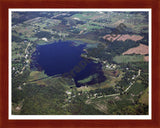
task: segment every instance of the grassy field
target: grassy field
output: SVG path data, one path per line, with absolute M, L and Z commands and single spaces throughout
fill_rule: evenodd
M 137 82 L 130 88 L 131 89 L 127 92 L 134 94 L 134 95 L 138 95 L 142 92 L 143 92 L 144 89 L 145 91 L 145 87 L 146 88 L 144 84 Z
M 92 25 L 93 24 L 85 24 L 83 25 L 78 25 L 77 27 L 81 30 L 85 30 L 90 31 L 94 29 L 99 29 L 104 28 L 96 24 Z
M 73 18 L 77 18 L 81 20 L 85 20 L 84 21 L 93 17 L 93 14 L 89 14 L 85 13 L 87 14 L 83 13 L 85 14 L 76 14 L 71 17 Z
M 139 101 L 141 103 L 148 105 L 149 100 L 148 102 L 149 94 L 149 89 L 147 88 L 143 93 L 140 98 Z
M 74 82 L 71 80 L 67 78 L 57 77 L 48 76 L 43 72 L 45 71 L 39 72 L 41 71 L 32 71 L 30 74 L 28 82 L 37 84 L 38 85 L 51 86 L 55 85 L 53 86 L 61 85 L 66 87 L 67 88 L 71 86 L 74 86 Z
M 115 56 L 113 59 L 113 61 L 115 61 L 117 63 L 124 63 L 133 62 L 137 62 L 144 61 L 144 56 L 140 55 L 123 55 L 119 56 Z
M 80 41 L 87 43 L 87 45 L 90 44 L 92 45 L 93 43 L 93 45 L 99 43 L 103 43 L 97 40 L 93 40 L 86 38 L 73 38 L 75 37 L 69 38 L 67 36 L 65 40 L 69 40 Z
M 94 75 L 90 75 L 90 76 L 82 80 L 79 80 L 78 83 L 82 83 L 81 84 L 89 82 L 94 78 L 98 77 L 97 76 L 95 73 Z
M 129 96 L 123 95 L 119 95 L 121 96 L 106 97 L 108 98 L 102 97 L 97 99 L 93 99 L 93 100 L 87 103 L 91 104 L 97 109 L 107 114 L 111 114 L 113 115 L 117 113 L 117 111 L 121 111 L 121 109 L 129 105 L 132 105 L 132 101 L 127 97 Z
M 30 81 L 36 80 L 42 78 L 47 77 L 46 73 L 45 75 L 44 72 L 37 71 L 33 71 L 30 73 L 29 80 Z M 39 85 L 46 85 L 44 81 L 45 80 L 41 80 L 37 81 L 31 83 L 35 83 Z

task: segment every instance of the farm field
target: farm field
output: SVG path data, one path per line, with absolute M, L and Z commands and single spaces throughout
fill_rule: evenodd
M 123 53 L 123 55 L 130 54 L 138 54 L 142 55 L 149 54 L 149 50 L 147 45 L 141 44 L 137 47 L 133 48 L 132 48 Z
M 112 42 L 116 40 L 119 41 L 124 41 L 129 40 L 138 41 L 143 39 L 143 37 L 139 35 L 127 35 L 129 34 L 123 35 L 116 35 L 116 34 L 113 36 L 112 36 L 108 34 L 104 36 L 103 35 L 103 39 L 111 40 Z
M 113 59 L 113 61 L 114 61 L 118 63 L 124 63 L 135 62 L 139 62 L 144 61 L 144 56 L 140 55 L 123 55 L 119 56 L 115 56 Z

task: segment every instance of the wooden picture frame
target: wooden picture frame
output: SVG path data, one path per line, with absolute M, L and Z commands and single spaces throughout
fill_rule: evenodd
M 125 0 L 115 0 L 111 1 L 111 0 L 107 1 L 103 0 L 75 0 L 77 1 L 69 0 L 62 0 L 56 1 L 58 0 L 48 1 L 50 0 L 42 1 L 35 0 L 29 1 L 25 0 L 21 0 L 7 1 L 1 0 L 0 3 L 0 60 L 0 128 L 24 128 L 28 127 L 33 128 L 37 127 L 40 128 L 52 128 L 50 127 L 59 128 L 76 128 L 74 127 L 84 128 L 95 127 L 99 128 L 100 127 L 104 128 L 109 127 L 117 127 L 121 128 L 128 127 L 140 127 L 145 128 L 147 127 L 152 128 L 152 127 L 156 128 L 160 127 L 160 121 L 159 123 L 160 115 L 160 109 L 159 111 L 160 105 L 160 80 L 159 82 L 160 76 L 160 70 L 159 66 L 160 62 L 159 55 L 159 50 L 160 46 L 158 37 L 160 36 L 159 31 L 160 27 L 159 22 L 160 24 L 160 18 L 159 20 L 160 12 L 159 10 L 160 6 L 160 2 L 157 0 L 137 0 L 133 1 Z M 8 77 L 8 54 L 9 56 L 8 45 L 9 39 L 8 34 L 9 30 L 8 29 L 9 26 L 8 21 L 9 8 L 142 8 L 140 9 L 147 8 L 152 8 L 152 119 L 150 120 L 93 120 L 38 120 L 9 120 L 8 115 L 8 97 L 9 99 L 8 92 L 8 84 L 9 86 Z

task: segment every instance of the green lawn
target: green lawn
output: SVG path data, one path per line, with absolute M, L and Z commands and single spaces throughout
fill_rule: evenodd
M 71 17 L 74 18 L 79 18 L 80 20 L 84 20 L 84 21 L 93 17 L 93 14 L 88 14 L 88 16 L 86 12 L 86 14 L 84 13 L 82 14 L 76 14 Z
M 133 62 L 137 62 L 144 61 L 144 56 L 140 55 L 123 55 L 119 56 L 115 56 L 113 59 L 113 61 L 114 61 L 118 63 L 124 63 Z
M 148 105 L 149 99 L 149 88 L 147 88 L 143 93 L 140 98 L 139 101 L 141 103 Z
M 91 81 L 92 79 L 97 77 L 97 74 L 93 74 L 95 75 L 90 75 L 90 76 L 82 80 L 79 80 L 78 83 L 82 83 L 83 84 Z

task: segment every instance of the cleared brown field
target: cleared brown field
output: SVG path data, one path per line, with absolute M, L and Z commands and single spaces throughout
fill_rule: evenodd
M 120 35 L 115 36 L 117 37 L 112 37 L 110 34 L 106 34 L 108 35 L 103 36 L 103 40 L 104 39 L 108 40 L 112 42 L 116 40 L 116 39 L 120 37 Z
M 136 35 L 130 35 L 126 34 L 128 35 L 123 35 L 117 39 L 117 40 L 121 41 L 120 40 L 124 41 L 128 39 L 135 41 L 142 40 L 144 38 L 142 36 Z
M 118 34 L 117 37 L 114 33 L 113 35 L 108 34 L 104 36 L 103 35 L 103 39 L 110 40 L 112 42 L 116 40 L 121 41 L 126 41 L 128 39 L 135 41 L 142 40 L 144 37 L 137 35 L 127 35 L 129 34 L 122 35 Z M 115 36 L 115 37 L 114 38 L 114 36 Z
M 148 61 L 147 62 L 149 61 L 149 56 L 144 56 L 144 61 Z
M 137 47 L 135 47 L 130 49 L 123 53 L 122 52 L 123 55 L 130 54 L 141 54 L 142 55 L 149 54 L 149 50 L 147 45 L 141 44 Z M 146 57 L 146 59 L 147 59 L 147 58 Z

